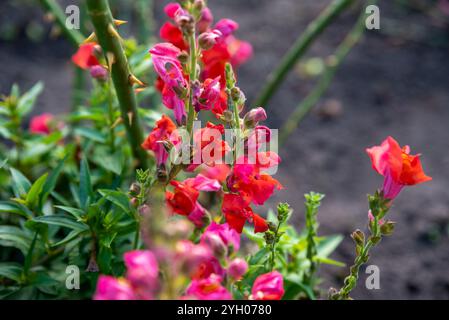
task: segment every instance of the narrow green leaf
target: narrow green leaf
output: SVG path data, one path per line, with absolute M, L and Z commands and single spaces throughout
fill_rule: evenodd
M 20 282 L 20 278 L 22 273 L 22 268 L 20 264 L 13 262 L 1 262 L 0 265 L 0 277 L 2 277 L 10 279 L 16 282 Z
M 106 190 L 102 189 L 104 190 L 99 190 L 99 193 L 108 200 L 110 201 L 119 207 L 125 212 L 129 213 L 130 211 L 130 204 L 128 196 L 123 193 L 119 191 L 111 190 Z
M 79 127 L 75 129 L 75 134 L 96 142 L 103 143 L 107 142 L 106 136 L 101 132 L 91 128 L 83 127 Z
M 58 164 L 56 168 L 52 171 L 45 183 L 40 197 L 39 200 L 39 204 L 41 208 L 45 202 L 50 194 L 52 193 L 55 187 L 60 174 L 61 173 L 68 155 L 66 155 Z
M 87 231 L 83 231 L 73 230 L 63 239 L 51 245 L 52 247 L 56 247 L 67 244 L 68 243 L 76 239 L 85 233 Z
M 347 265 L 346 264 L 342 262 L 328 258 L 324 257 L 317 256 L 313 259 L 320 263 L 325 264 L 331 265 L 339 267 L 343 267 Z
M 21 197 L 26 195 L 31 187 L 31 184 L 27 178 L 19 171 L 11 167 L 10 170 L 13 182 L 13 189 L 16 197 L 21 198 Z
M 2 225 L 4 226 L 0 226 L 0 245 L 10 247 L 14 247 L 18 249 L 26 256 L 26 255 L 31 244 L 31 238 L 21 229 L 17 227 L 13 226 L 8 226 Z
M 25 258 L 25 260 L 23 270 L 24 275 L 27 277 L 28 273 L 32 263 L 33 255 L 36 242 L 39 232 L 36 231 L 29 249 Z
M 37 205 L 39 200 L 39 197 L 43 189 L 45 183 L 47 179 L 48 174 L 47 173 L 43 175 L 31 186 L 31 187 L 26 197 L 26 204 L 30 209 L 34 209 Z
M 83 231 L 88 230 L 88 226 L 86 224 L 78 222 L 66 216 L 60 215 L 47 215 L 49 216 L 44 216 L 36 217 L 32 219 L 33 222 L 46 224 L 51 225 L 58 225 L 56 226 L 66 227 L 74 230 Z
M 332 236 L 328 236 L 321 238 L 317 238 L 317 256 L 324 258 L 328 256 L 336 249 L 343 239 L 343 236 L 339 235 L 330 235 Z
M 63 206 L 55 206 L 55 208 L 58 208 L 65 211 L 66 212 L 70 213 L 73 216 L 78 220 L 82 220 L 82 216 L 84 215 L 84 211 L 80 209 L 71 207 Z
M 92 197 L 92 187 L 91 183 L 89 167 L 87 161 L 85 157 L 81 160 L 80 169 L 80 178 L 79 195 L 80 203 L 82 208 L 86 208 L 88 204 L 88 200 Z
M 21 96 L 18 102 L 17 108 L 18 114 L 22 117 L 27 114 L 31 111 L 35 103 L 37 98 L 43 90 L 44 87 L 42 82 L 37 82 L 31 89 Z
M 0 212 L 16 214 L 20 215 L 26 218 L 31 218 L 32 216 L 32 212 L 25 206 L 16 202 L 10 201 L 0 201 Z

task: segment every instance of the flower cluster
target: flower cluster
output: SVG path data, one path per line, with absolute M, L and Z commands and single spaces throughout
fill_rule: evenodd
M 243 278 L 249 268 L 246 260 L 237 256 L 240 248 L 241 233 L 246 222 L 253 224 L 255 232 L 266 232 L 269 227 L 265 218 L 254 212 L 252 206 L 262 206 L 276 190 L 282 189 L 282 185 L 266 171 L 280 164 L 280 158 L 273 150 L 266 151 L 266 144 L 271 138 L 271 129 L 258 123 L 268 118 L 263 108 L 254 108 L 241 117 L 245 101 L 243 93 L 235 85 L 235 77 L 231 67 L 237 67 L 251 56 L 252 50 L 249 44 L 233 37 L 239 25 L 230 19 L 223 19 L 214 24 L 211 12 L 202 1 L 186 1 L 182 4 L 170 3 L 164 9 L 170 20 L 163 25 L 160 31 L 161 38 L 167 42 L 156 44 L 149 50 L 157 77 L 156 86 L 161 92 L 163 105 L 173 111 L 174 122 L 170 116 L 163 114 L 142 144 L 142 148 L 154 154 L 159 174 L 159 180 L 165 188 L 165 202 L 170 215 L 183 216 L 192 223 L 198 236 L 192 240 L 178 240 L 172 248 L 157 246 L 153 248 L 154 255 L 148 251 L 141 251 L 141 264 L 129 262 L 129 252 L 124 256 L 128 272 L 125 280 L 102 276 L 99 281 L 96 298 L 125 299 L 151 299 L 158 290 L 158 282 L 153 278 L 158 269 L 153 257 L 173 275 L 185 274 L 191 281 L 177 297 L 185 299 L 232 299 L 232 286 Z M 282 275 L 277 271 L 258 275 L 247 298 L 264 300 L 281 298 L 284 292 Z M 205 127 L 192 130 L 192 123 L 203 111 L 212 111 L 218 123 L 208 122 Z M 180 165 L 172 163 L 172 154 L 179 155 L 186 145 L 190 146 L 187 152 L 188 163 Z M 226 129 L 232 130 L 235 139 L 230 142 L 223 138 Z M 208 210 L 208 198 L 221 205 Z M 137 275 L 145 276 L 144 269 L 150 279 L 144 283 Z M 95 59 L 84 59 L 84 65 L 95 64 Z M 239 152 L 237 138 L 241 141 L 243 152 Z M 183 172 L 191 177 L 178 179 Z M 222 162 L 225 157 L 232 159 L 230 163 Z

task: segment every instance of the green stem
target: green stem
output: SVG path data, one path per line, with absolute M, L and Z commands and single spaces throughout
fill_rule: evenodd
M 135 6 L 135 10 L 137 14 L 138 18 L 139 28 L 138 37 L 139 42 L 146 44 L 150 42 L 153 42 L 154 38 L 154 17 L 153 13 L 154 5 L 153 0 L 137 0 Z
M 115 152 L 115 134 L 114 127 L 113 127 L 115 122 L 114 115 L 113 99 L 112 88 L 112 84 L 113 86 L 110 76 L 107 83 L 108 97 L 108 111 L 109 121 L 108 126 L 109 124 L 109 135 L 110 133 L 109 141 L 112 154 L 113 153 Z
M 192 86 L 196 79 L 197 72 L 196 71 L 197 62 L 195 32 L 194 30 L 191 35 L 188 36 L 190 50 L 189 71 L 190 87 L 190 91 L 188 103 L 188 111 L 187 126 L 187 130 L 190 136 L 192 135 L 193 124 L 195 117 L 195 111 L 193 105 L 193 93 Z
M 71 43 L 76 47 L 82 43 L 84 39 L 84 37 L 82 33 L 75 29 L 68 29 L 66 26 L 66 21 L 67 17 L 61 7 L 57 4 L 55 0 L 40 0 L 41 4 L 45 10 L 53 15 L 57 24 L 61 29 Z
M 284 57 L 276 69 L 269 76 L 265 85 L 262 90 L 260 95 L 257 99 L 255 105 L 260 106 L 264 106 L 266 110 L 268 106 L 267 104 L 299 59 L 304 55 L 307 50 L 318 37 L 344 9 L 355 0 L 334 0 L 330 5 L 323 10 L 317 18 L 308 25 L 305 31 L 296 41 Z
M 122 119 L 125 126 L 128 138 L 134 158 L 139 162 L 137 166 L 145 168 L 148 167 L 148 156 L 141 146 L 143 139 L 143 133 L 137 110 L 137 104 L 135 95 L 132 85 L 129 80 L 130 72 L 128 61 L 121 43 L 121 39 L 115 29 L 111 12 L 107 0 L 87 0 L 87 5 L 88 11 L 95 29 L 95 33 L 102 48 L 104 53 L 108 56 L 113 56 L 113 61 L 111 61 L 111 73 L 113 82 L 119 103 Z
M 289 136 L 293 133 L 300 123 L 316 104 L 330 85 L 339 67 L 352 49 L 359 41 L 362 37 L 365 27 L 365 20 L 366 14 L 363 7 L 363 10 L 358 19 L 358 20 L 353 28 L 338 47 L 333 55 L 329 57 L 328 64 L 321 78 L 316 86 L 310 94 L 298 105 L 293 113 L 289 117 L 285 124 L 281 128 L 279 138 L 280 144 L 283 144 Z

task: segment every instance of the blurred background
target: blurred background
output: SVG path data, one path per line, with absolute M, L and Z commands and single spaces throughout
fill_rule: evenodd
M 449 298 L 449 88 L 449 0 L 380 0 L 381 30 L 366 31 L 364 39 L 354 48 L 339 70 L 330 88 L 313 110 L 303 121 L 279 152 L 283 160 L 277 177 L 286 187 L 274 197 L 270 204 L 287 200 L 295 210 L 294 219 L 299 229 L 304 225 L 303 194 L 309 191 L 325 192 L 326 196 L 318 216 L 321 223 L 320 234 L 342 233 L 346 238 L 332 258 L 351 264 L 354 256 L 354 247 L 349 235 L 353 229 L 364 227 L 367 220 L 367 193 L 373 193 L 383 181 L 371 168 L 365 148 L 381 142 L 386 136 L 391 135 L 401 143 L 411 145 L 413 153 L 422 153 L 423 166 L 433 182 L 404 190 L 395 203 L 390 219 L 397 221 L 395 233 L 372 252 L 370 263 L 380 267 L 380 290 L 367 290 L 364 285 L 367 276 L 363 267 L 360 283 L 352 296 L 357 299 L 445 299 Z M 9 93 L 12 84 L 17 82 L 24 91 L 41 79 L 45 82 L 45 90 L 39 99 L 35 113 L 49 112 L 59 114 L 70 110 L 72 81 L 74 69 L 69 59 L 75 50 L 63 37 L 58 35 L 35 0 L 1 0 L 0 5 L 0 93 Z M 262 87 L 264 80 L 298 36 L 330 1 L 326 0 L 208 0 L 216 19 L 231 18 L 241 24 L 237 36 L 252 43 L 255 56 L 238 70 L 239 85 L 252 102 Z M 298 104 L 312 88 L 320 71 L 320 59 L 330 55 L 354 23 L 360 9 L 354 8 L 346 11 L 314 44 L 309 52 L 291 72 L 287 80 L 267 107 L 269 128 L 279 128 Z M 134 0 L 112 1 L 117 12 L 116 18 L 131 21 L 125 28 L 129 36 L 138 32 L 133 20 L 138 18 L 129 10 Z M 348 268 L 324 267 L 322 288 L 339 287 Z M 165 19 L 163 8 L 168 1 L 154 0 L 154 30 L 158 29 Z M 80 0 L 64 1 L 60 5 L 81 4 Z

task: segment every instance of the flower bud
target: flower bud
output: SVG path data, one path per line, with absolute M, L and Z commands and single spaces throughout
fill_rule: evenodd
M 353 239 L 357 246 L 363 246 L 365 243 L 365 236 L 363 232 L 361 230 L 357 229 L 351 234 L 351 238 Z
M 131 198 L 130 202 L 132 206 L 133 207 L 137 207 L 139 202 L 137 198 L 133 197 L 134 198 Z
M 248 270 L 248 266 L 247 262 L 243 259 L 239 258 L 235 258 L 237 259 L 232 260 L 228 268 L 228 274 L 235 280 L 240 280 L 247 271 Z
M 382 234 L 382 235 L 389 236 L 393 233 L 395 225 L 395 222 L 388 220 L 381 225 L 380 230 Z
M 217 42 L 218 40 L 222 35 L 220 31 L 218 30 L 214 30 L 210 32 L 205 32 L 200 35 L 198 39 L 198 41 L 200 48 L 204 50 L 208 50 L 212 48 Z
M 209 10 L 210 9 L 206 7 L 201 11 L 201 15 L 199 20 L 197 24 L 197 27 L 200 33 L 207 31 L 213 20 L 213 17 L 211 11 Z
M 188 13 L 184 11 L 179 10 L 176 15 L 175 20 L 176 23 L 180 29 L 184 32 L 188 34 L 190 34 L 194 31 L 194 27 L 195 23 L 193 16 Z
M 141 189 L 139 185 L 139 184 L 134 182 L 134 183 L 131 184 L 129 191 L 134 195 L 136 195 L 140 193 Z
M 138 208 L 138 211 L 139 215 L 146 217 L 150 215 L 151 214 L 151 210 L 149 206 L 146 204 L 144 204 Z
M 181 64 L 186 64 L 188 62 L 189 58 L 189 56 L 187 52 L 186 51 L 182 51 L 177 57 L 177 58 Z
M 90 68 L 90 73 L 92 77 L 92 78 L 96 79 L 100 81 L 106 81 L 108 77 L 108 73 L 107 69 L 100 65 L 95 65 Z
M 215 256 L 220 258 L 225 256 L 227 251 L 227 247 L 226 245 L 218 234 L 210 232 L 204 234 L 204 237 L 202 237 L 201 241 L 211 249 L 214 255 Z
M 265 111 L 262 107 L 258 107 L 251 110 L 244 116 L 244 122 L 245 128 L 251 128 L 257 125 L 259 122 L 264 121 L 267 119 L 267 115 Z
M 205 9 L 205 4 L 204 0 L 195 0 L 193 4 L 194 9 L 200 11 L 202 11 L 204 7 Z

